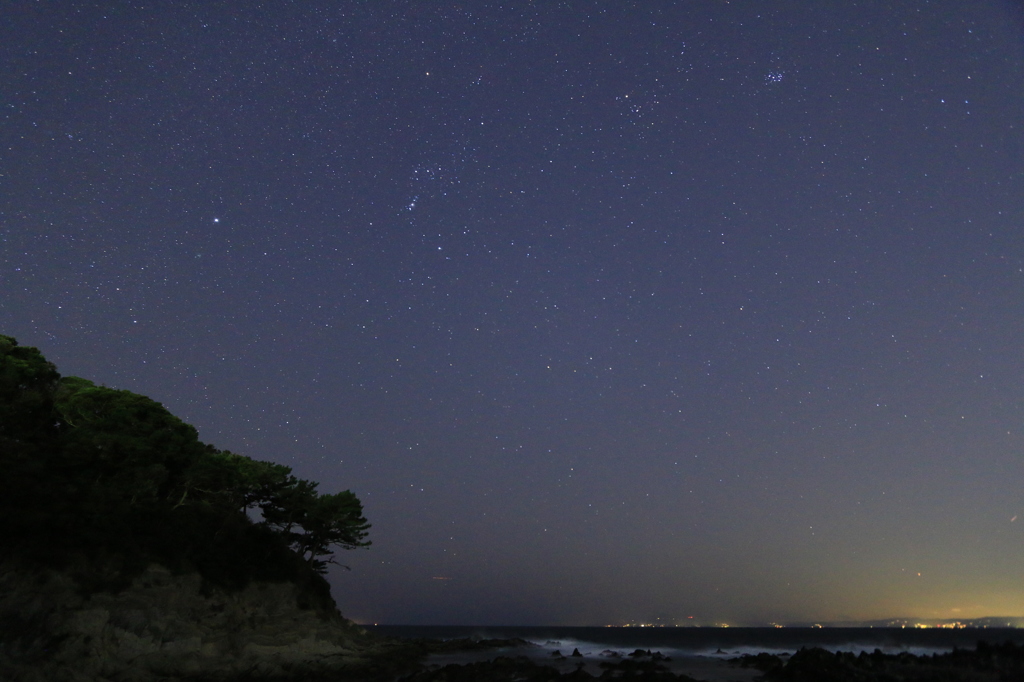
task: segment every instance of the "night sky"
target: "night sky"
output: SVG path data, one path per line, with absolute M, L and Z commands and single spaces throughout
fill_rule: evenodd
M 1024 9 L 1005 1 L 515 1 L 91 2 L 13 0 L 0 10 L 0 331 L 41 350 L 62 372 L 151 396 L 197 428 L 204 442 L 288 466 L 329 492 L 350 488 L 364 503 L 374 546 L 344 554 L 329 576 L 342 613 L 360 622 L 442 624 L 761 623 L 916 616 L 945 618 L 1024 614 Z

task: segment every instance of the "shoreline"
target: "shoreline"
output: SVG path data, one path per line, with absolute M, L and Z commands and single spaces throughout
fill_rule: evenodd
M 802 648 L 792 655 L 763 652 L 742 654 L 720 650 L 711 656 L 675 651 L 606 649 L 597 652 L 593 647 L 567 649 L 565 640 L 551 640 L 541 643 L 522 640 L 465 640 L 418 640 L 424 652 L 415 673 L 401 678 L 401 682 L 457 682 L 482 679 L 501 681 L 523 680 L 536 681 L 611 679 L 631 677 L 684 682 L 754 682 L 758 680 L 785 682 L 818 679 L 840 682 L 847 680 L 862 682 L 941 679 L 947 682 L 997 682 L 1009 679 L 1024 679 L 1024 644 L 979 642 L 974 649 L 957 649 L 943 653 L 916 655 L 904 651 L 899 653 L 830 651 L 818 647 Z
M 632 652 L 605 650 L 614 653 L 573 655 L 572 651 L 566 651 L 541 645 L 530 644 L 518 646 L 500 647 L 489 652 L 483 651 L 448 652 L 429 654 L 421 663 L 424 670 L 431 673 L 438 671 L 447 666 L 466 666 L 490 662 L 500 658 L 525 659 L 535 666 L 552 668 L 562 675 L 573 675 L 580 671 L 598 679 L 609 667 L 632 663 L 653 664 L 650 668 L 663 668 L 674 675 L 683 675 L 702 682 L 752 682 L 763 675 L 762 671 L 752 668 L 744 668 L 732 657 L 721 656 L 683 655 L 665 656 L 655 650 L 646 656 L 631 656 Z
M 1024 629 L 1009 628 L 943 629 L 865 628 L 644 628 L 551 626 L 421 626 L 363 625 L 367 631 L 387 637 L 408 640 L 454 641 L 523 640 L 552 650 L 561 648 L 567 655 L 577 646 L 583 654 L 600 652 L 606 649 L 631 652 L 637 649 L 662 651 L 665 655 L 688 655 L 718 657 L 735 657 L 765 653 L 777 655 L 794 653 L 802 648 L 819 648 L 834 652 L 871 653 L 877 649 L 888 654 L 910 653 L 917 655 L 942 654 L 958 649 L 973 648 L 982 641 L 997 645 L 1009 641 L 1024 646 Z

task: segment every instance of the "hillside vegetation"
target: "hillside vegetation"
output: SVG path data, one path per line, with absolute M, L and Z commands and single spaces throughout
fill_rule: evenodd
M 0 555 L 55 569 L 81 557 L 116 565 L 118 580 L 129 580 L 154 562 L 178 572 L 196 571 L 213 586 L 240 590 L 253 580 L 302 582 L 330 598 L 327 585 L 320 575 L 333 560 L 333 551 L 367 546 L 368 527 L 359 500 L 350 492 L 319 494 L 316 483 L 296 478 L 288 466 L 255 460 L 200 442 L 197 431 L 152 399 L 127 391 L 107 388 L 77 377 L 62 377 L 36 348 L 21 346 L 10 336 L 0 336 L 0 529 Z

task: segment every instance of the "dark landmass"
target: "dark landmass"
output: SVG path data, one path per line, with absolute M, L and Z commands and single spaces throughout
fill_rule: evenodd
M 367 522 L 353 493 L 320 494 L 316 483 L 295 478 L 287 466 L 253 460 L 201 442 L 195 429 L 146 396 L 99 386 L 78 377 L 62 377 L 36 348 L 19 346 L 15 339 L 0 335 L 0 679 L 40 681 L 226 679 L 242 676 L 306 676 L 324 671 L 357 670 L 369 680 L 378 668 L 393 672 L 419 653 L 407 644 L 371 635 L 340 616 L 323 574 L 335 551 L 366 546 Z

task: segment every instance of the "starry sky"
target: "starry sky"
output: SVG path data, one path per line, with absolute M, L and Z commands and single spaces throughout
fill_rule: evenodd
M 1014 1 L 813 2 L 809 0 L 491 1 L 99 2 L 13 0 L 0 10 L 0 331 L 41 350 L 62 372 L 151 396 L 197 427 L 204 442 L 287 465 L 328 492 L 351 488 L 372 524 L 372 548 L 346 553 L 329 576 L 342 613 L 361 622 L 421 624 L 609 624 L 655 620 L 705 624 L 1024 614 L 1024 10 Z

